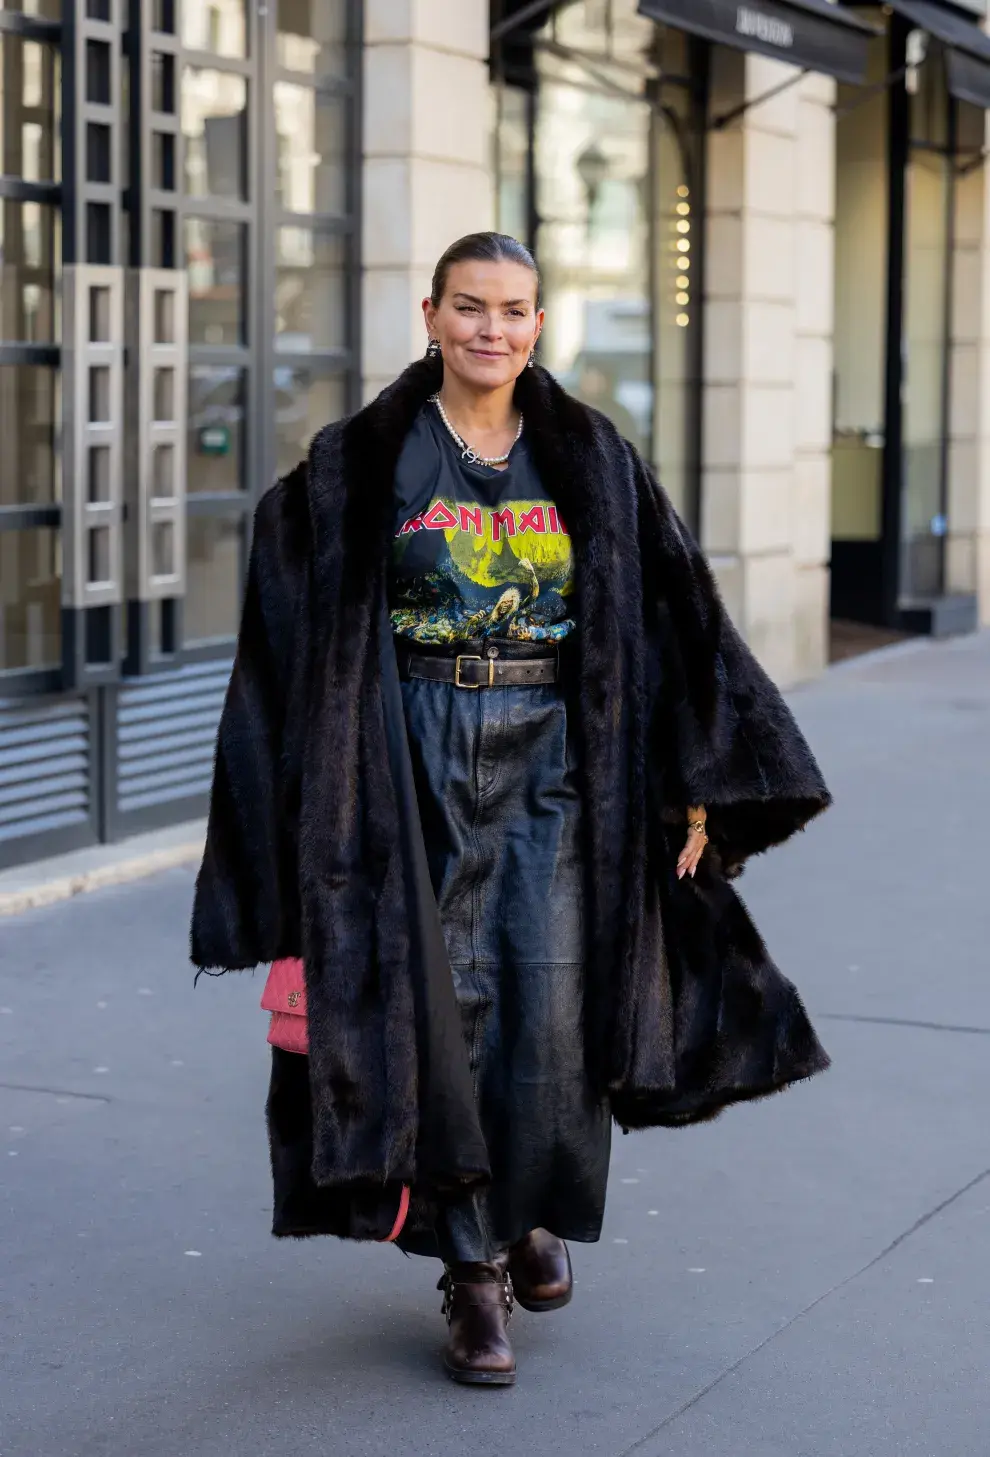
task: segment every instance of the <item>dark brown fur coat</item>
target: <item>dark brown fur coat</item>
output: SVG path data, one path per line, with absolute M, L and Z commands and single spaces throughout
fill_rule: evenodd
M 474 1109 L 437 919 L 424 884 L 422 848 L 385 605 L 395 469 L 406 433 L 439 379 L 437 366 L 424 360 L 352 419 L 328 426 L 314 440 L 308 461 L 266 493 L 258 508 L 240 639 L 219 733 L 207 846 L 197 885 L 192 931 L 192 959 L 201 969 L 245 969 L 289 954 L 305 957 L 310 1021 L 309 1102 L 303 1122 L 280 1128 L 278 1085 L 269 1109 L 277 1187 L 297 1189 L 276 1213 L 276 1232 L 377 1236 L 388 1226 L 397 1186 L 410 1183 L 422 1208 L 487 1178 L 487 1157 Z M 583 767 L 590 923 L 586 1010 L 588 1065 L 621 1126 L 679 1125 L 711 1117 L 729 1103 L 766 1094 L 828 1066 L 796 991 L 775 966 L 729 881 L 747 858 L 787 839 L 830 802 L 821 774 L 788 709 L 724 614 L 709 569 L 644 462 L 606 419 L 571 398 L 541 369 L 525 371 L 517 387 L 533 458 L 574 539 L 580 626 L 571 691 Z M 694 882 L 674 876 L 688 804 L 706 804 L 712 843 Z

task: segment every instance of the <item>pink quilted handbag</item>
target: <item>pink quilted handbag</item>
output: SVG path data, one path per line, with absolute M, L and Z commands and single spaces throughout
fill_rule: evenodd
M 286 1052 L 307 1055 L 309 1050 L 304 962 L 298 958 L 278 960 L 272 965 L 261 999 L 261 1008 L 271 1013 L 270 1025 L 267 1039 L 270 1044 Z
M 267 1042 L 285 1052 L 308 1055 L 309 1049 L 304 962 L 298 958 L 287 958 L 272 964 L 261 999 L 261 1008 L 271 1014 Z M 382 1242 L 394 1242 L 403 1230 L 409 1210 L 410 1188 L 403 1185 L 396 1219 L 390 1234 Z

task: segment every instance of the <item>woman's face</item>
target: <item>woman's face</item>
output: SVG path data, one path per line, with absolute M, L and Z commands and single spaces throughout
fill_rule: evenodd
M 543 325 L 544 313 L 536 307 L 537 280 L 532 270 L 521 264 L 505 260 L 497 262 L 466 261 L 451 266 L 444 296 L 436 308 L 426 299 L 423 305 L 428 334 L 440 342 L 445 368 L 474 390 L 495 390 L 513 382 L 526 366 Z

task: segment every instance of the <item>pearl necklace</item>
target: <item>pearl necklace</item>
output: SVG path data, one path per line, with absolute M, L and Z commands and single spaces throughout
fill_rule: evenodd
M 481 456 L 463 440 L 448 418 L 438 393 L 431 397 L 431 402 L 436 406 L 443 424 L 461 452 L 461 458 L 471 464 L 478 464 L 488 467 L 495 467 L 507 463 L 512 450 L 521 437 L 523 430 L 523 417 L 520 412 L 518 428 L 512 444 L 506 453 L 498 457 L 486 458 Z

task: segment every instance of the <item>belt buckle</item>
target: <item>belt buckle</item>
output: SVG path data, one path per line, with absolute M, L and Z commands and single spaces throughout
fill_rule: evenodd
M 469 684 L 461 681 L 461 662 L 466 661 L 486 661 L 481 655 L 468 655 L 460 654 L 455 657 L 455 671 L 454 682 L 456 687 L 467 690 L 479 690 L 486 686 L 490 688 L 494 686 L 494 674 L 495 664 L 494 659 L 488 659 L 488 683 Z

